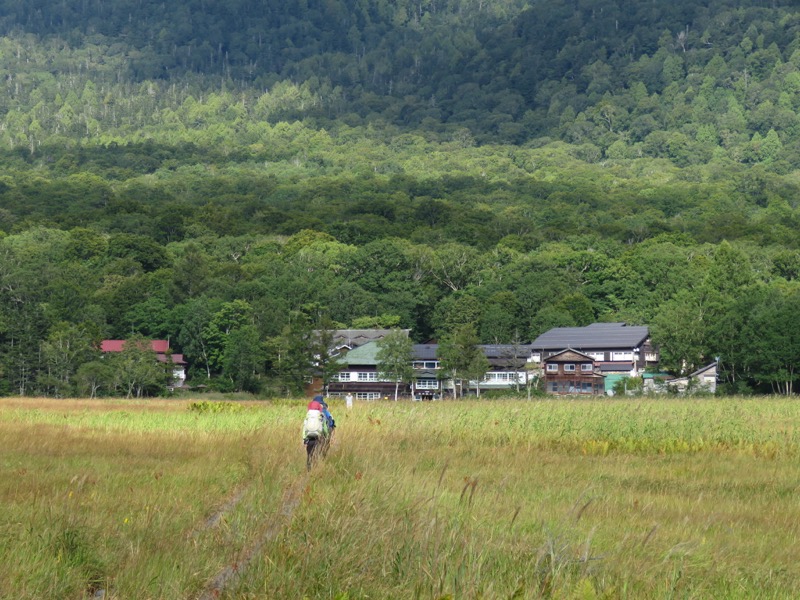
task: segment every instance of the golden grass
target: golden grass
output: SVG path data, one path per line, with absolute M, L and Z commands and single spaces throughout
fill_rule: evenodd
M 240 417 L 239 427 L 216 427 L 209 421 L 230 422 L 230 415 L 208 419 L 189 414 L 184 403 L 179 413 L 174 403 L 124 403 L 124 410 L 116 403 L 50 402 L 34 401 L 28 411 L 24 401 L 3 402 L 0 435 L 3 442 L 3 469 L 7 476 L 0 481 L 0 501 L 7 519 L 0 547 L 0 587 L 19 598 L 80 598 L 105 589 L 107 598 L 187 597 L 204 586 L 207 579 L 248 542 L 250 530 L 258 526 L 264 510 L 277 511 L 282 486 L 296 474 L 291 466 L 275 459 L 295 437 L 285 433 L 257 436 L 252 421 Z M 242 485 L 246 491 L 238 505 L 213 529 L 205 529 L 203 524 L 228 495 Z
M 67 401 L 0 399 L 0 439 L 3 445 L 0 498 L 6 519 L 0 527 L 0 588 L 15 598 L 84 598 L 104 589 L 106 598 L 197 598 L 223 568 L 235 563 L 246 567 L 221 592 L 228 598 L 791 598 L 800 585 L 800 574 L 794 560 L 800 534 L 798 409 L 788 400 L 452 402 L 359 404 L 350 412 L 333 405 L 339 428 L 329 457 L 306 476 L 299 432 L 305 403 L 253 404 L 237 414 L 192 414 L 185 401 Z M 303 490 L 299 503 L 287 507 L 286 490 Z M 250 557 L 255 539 L 263 542 Z

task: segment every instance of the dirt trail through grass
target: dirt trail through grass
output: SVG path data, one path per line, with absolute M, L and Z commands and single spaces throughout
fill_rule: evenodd
M 260 552 L 266 543 L 273 539 L 289 524 L 295 511 L 301 500 L 303 492 L 309 482 L 309 473 L 304 473 L 288 486 L 284 492 L 280 508 L 274 518 L 266 522 L 251 544 L 243 550 L 238 560 L 227 566 L 214 576 L 199 597 L 199 600 L 214 600 L 220 597 L 227 588 L 231 587 L 244 572 L 252 561 Z M 237 491 L 225 505 L 206 522 L 210 528 L 224 516 L 224 512 L 233 508 L 238 501 L 235 497 L 244 495 L 244 487 L 241 491 Z
M 192 539 L 217 526 L 222 521 L 223 517 L 235 508 L 245 495 L 247 491 L 251 486 L 251 481 L 237 487 L 215 512 L 205 519 L 202 524 L 194 528 L 187 536 L 188 539 Z

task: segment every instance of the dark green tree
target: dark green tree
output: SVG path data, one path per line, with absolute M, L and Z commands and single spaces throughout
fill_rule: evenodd
M 761 303 L 755 307 L 742 333 L 742 341 L 749 351 L 744 359 L 745 367 L 755 381 L 768 386 L 770 392 L 788 395 L 795 393 L 796 383 L 800 378 L 800 340 L 796 334 L 800 325 L 800 289 L 794 286 L 784 289 L 773 285 L 764 296 Z
M 230 332 L 226 339 L 223 366 L 223 376 L 229 378 L 235 390 L 254 393 L 258 392 L 260 388 L 260 376 L 263 371 L 265 359 L 264 347 L 257 329 L 252 325 L 244 325 Z
M 323 391 L 327 393 L 328 387 L 332 379 L 341 369 L 342 365 L 334 348 L 334 329 L 332 321 L 326 316 L 321 316 L 317 322 L 317 326 L 312 337 L 312 347 L 313 361 L 316 367 L 316 374 L 321 378 Z
M 224 369 L 225 351 L 229 346 L 227 340 L 229 335 L 236 330 L 252 322 L 252 310 L 248 302 L 239 299 L 223 303 L 217 311 L 212 315 L 211 319 L 203 329 L 201 335 L 208 358 L 208 365 L 211 373 L 221 374 Z
M 178 332 L 177 341 L 188 361 L 196 368 L 202 369 L 205 373 L 207 379 L 211 379 L 212 371 L 211 346 L 206 334 L 212 319 L 216 302 L 206 297 L 199 297 L 181 306 L 179 312 L 182 316 L 180 328 Z
M 268 353 L 268 359 L 271 366 L 271 370 L 277 379 L 280 386 L 286 394 L 301 394 L 312 381 L 317 368 L 318 336 L 316 336 L 310 320 L 306 314 L 300 311 L 293 311 L 289 316 L 287 325 L 283 329 L 280 335 L 269 339 L 267 343 Z
M 464 396 L 464 382 L 485 375 L 486 370 L 480 371 L 488 364 L 483 362 L 487 359 L 478 345 L 479 341 L 474 326 L 467 324 L 459 327 L 441 339 L 438 349 L 438 356 L 440 363 L 442 376 L 451 380 L 453 387 L 453 398 Z

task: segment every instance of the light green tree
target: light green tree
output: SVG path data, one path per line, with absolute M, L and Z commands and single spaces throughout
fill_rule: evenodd
M 44 369 L 39 378 L 40 385 L 44 385 L 48 392 L 53 393 L 57 398 L 70 392 L 73 377 L 80 365 L 91 360 L 97 355 L 97 351 L 92 348 L 92 337 L 85 326 L 61 322 L 55 325 L 52 329 L 48 337 L 43 343 L 41 348 Z
M 159 362 L 149 340 L 137 336 L 127 340 L 121 352 L 108 355 L 110 366 L 113 370 L 115 379 L 115 387 L 123 392 L 127 398 L 134 397 L 140 397 L 161 392 L 168 382 L 168 365 Z
M 378 350 L 377 356 L 379 377 L 395 382 L 394 400 L 397 402 L 400 384 L 408 383 L 413 379 L 412 358 L 413 343 L 405 331 L 394 329 L 386 336 L 377 342 Z
M 110 389 L 113 385 L 113 374 L 111 361 L 99 359 L 87 362 L 79 366 L 73 378 L 77 391 L 83 395 L 87 395 L 91 398 L 95 398 L 100 390 L 105 387 Z
M 660 347 L 660 364 L 665 368 L 684 375 L 692 372 L 702 365 L 706 355 L 707 324 L 703 317 L 706 309 L 704 300 L 699 293 L 683 290 L 662 305 L 654 318 L 651 329 L 653 341 Z
M 480 384 L 491 367 L 488 359 L 482 350 L 478 347 L 476 347 L 476 351 L 472 353 L 472 356 L 465 372 L 466 377 L 468 381 L 474 381 L 476 384 L 476 392 L 478 397 L 480 397 Z

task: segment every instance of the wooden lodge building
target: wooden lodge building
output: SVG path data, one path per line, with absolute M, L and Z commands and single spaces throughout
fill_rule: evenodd
M 605 377 L 600 371 L 594 358 L 580 352 L 568 349 L 552 355 L 545 359 L 543 365 L 545 389 L 548 393 L 560 395 L 605 395 Z
M 343 366 L 328 385 L 327 394 L 334 397 L 342 397 L 348 394 L 359 400 L 372 400 L 395 396 L 395 383 L 381 379 L 377 356 L 379 349 L 377 341 L 370 341 L 343 354 L 339 359 Z M 524 387 L 530 374 L 525 368 L 530 360 L 530 345 L 479 345 L 489 362 L 489 369 L 480 382 L 469 381 L 469 391 L 475 393 L 483 391 Z M 435 400 L 452 393 L 454 383 L 442 375 L 438 352 L 438 344 L 415 344 L 412 348 L 412 358 L 413 378 L 410 384 L 400 384 L 399 395 L 417 400 Z
M 600 395 L 613 393 L 614 384 L 624 377 L 643 376 L 657 367 L 659 360 L 658 349 L 650 342 L 649 327 L 628 325 L 624 323 L 595 323 L 585 327 L 554 328 L 540 336 L 530 344 L 504 345 L 479 345 L 489 361 L 489 370 L 480 381 L 469 381 L 466 392 L 480 395 L 481 391 L 520 388 L 537 379 L 543 382 L 546 393 L 562 395 Z M 377 357 L 379 339 L 387 334 L 388 330 L 363 331 L 349 330 L 337 340 L 336 348 L 342 367 L 324 392 L 334 397 L 350 394 L 360 401 L 394 397 L 395 383 L 381 378 Z M 411 358 L 414 375 L 411 382 L 400 384 L 399 395 L 417 400 L 437 400 L 452 393 L 454 384 L 441 370 L 437 343 L 414 344 Z M 704 373 L 704 385 L 716 375 Z
M 659 361 L 659 354 L 650 339 L 648 326 L 634 326 L 619 322 L 614 323 L 596 323 L 583 327 L 564 327 L 554 328 L 539 336 L 532 344 L 531 360 L 535 363 L 541 365 L 551 357 L 560 353 L 567 349 L 576 351 L 595 360 L 595 369 L 605 376 L 606 393 L 613 389 L 615 383 L 625 377 L 641 376 L 646 370 L 655 368 Z
M 347 352 L 339 359 L 344 367 L 336 374 L 328 385 L 327 394 L 334 397 L 343 397 L 350 393 L 356 400 L 375 400 L 387 397 L 393 397 L 395 390 L 395 382 L 386 381 L 380 377 L 377 357 L 379 347 L 376 341 L 370 341 Z M 407 395 L 407 386 L 401 384 L 401 394 Z

